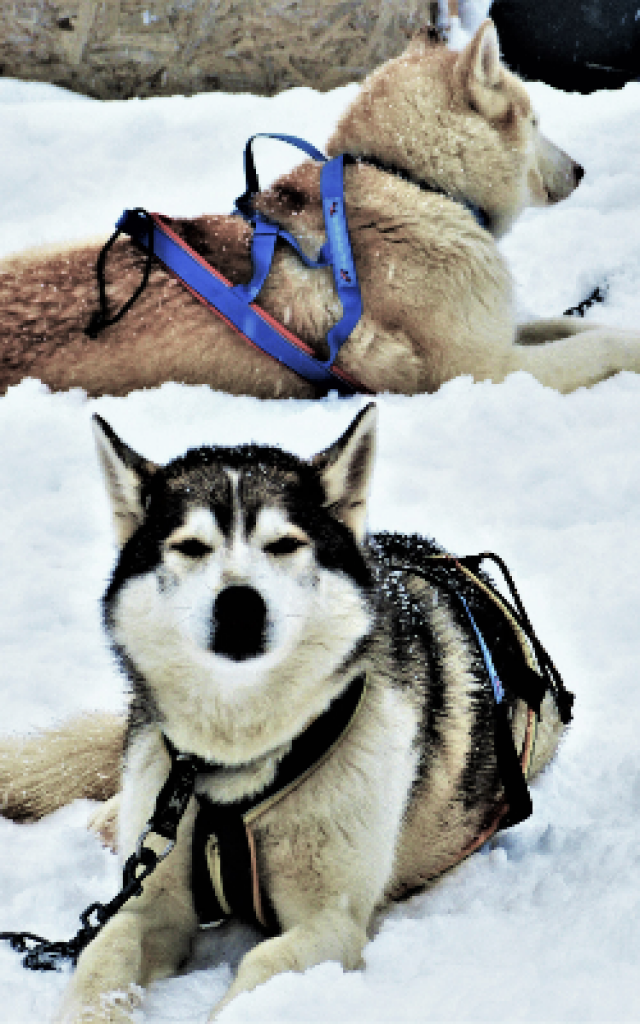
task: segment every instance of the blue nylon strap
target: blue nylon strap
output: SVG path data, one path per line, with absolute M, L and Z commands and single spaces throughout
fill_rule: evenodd
M 313 159 L 324 163 L 328 159 L 318 149 L 304 140 L 298 137 L 285 134 L 257 133 L 247 140 L 244 155 L 244 163 L 246 186 L 246 191 L 236 202 L 236 208 L 243 216 L 247 216 L 246 205 L 251 198 L 260 191 L 259 181 L 255 167 L 252 148 L 253 142 L 256 138 L 266 138 L 284 142 L 297 148 L 304 152 Z
M 252 278 L 248 284 L 235 286 L 233 290 L 248 302 L 254 301 L 258 296 L 267 279 L 273 260 L 277 238 L 287 242 L 306 266 L 311 269 L 317 269 L 331 265 L 326 252 L 327 245 L 323 246 L 318 260 L 313 260 L 306 255 L 293 235 L 256 212 L 251 219 L 253 231 L 251 246 Z
M 256 299 L 263 286 L 270 271 L 275 249 L 276 241 L 280 232 L 278 226 L 267 221 L 262 218 L 256 218 L 253 227 L 253 232 L 251 252 L 253 271 L 252 279 L 249 283 L 235 286 L 232 291 L 248 303 Z
M 252 151 L 252 144 L 255 138 L 271 138 L 294 146 L 324 164 L 321 174 L 321 192 L 327 241 L 322 247 L 315 261 L 305 255 L 296 239 L 284 229 L 277 227 L 276 235 L 291 246 L 307 267 L 314 268 L 332 265 L 335 286 L 343 308 L 343 317 L 329 332 L 327 338 L 329 356 L 323 365 L 328 368 L 332 366 L 340 349 L 359 321 L 363 313 L 361 295 L 349 238 L 344 203 L 344 154 L 329 161 L 318 149 L 298 137 L 287 135 L 260 133 L 251 137 L 246 144 L 244 157 L 245 161 L 246 192 L 236 200 L 235 209 L 253 224 L 252 256 L 253 272 L 252 280 L 242 291 L 251 296 L 250 301 L 258 295 L 266 279 L 274 251 L 276 237 L 272 233 L 273 225 L 260 214 L 253 211 L 251 201 L 260 188 Z
M 344 154 L 329 161 L 318 149 L 298 137 L 281 134 L 258 133 L 248 140 L 244 155 L 247 191 L 235 201 L 235 210 L 253 225 L 251 254 L 253 273 L 249 284 L 228 287 L 153 223 L 153 252 L 160 260 L 202 298 L 214 307 L 253 343 L 308 380 L 334 388 L 344 394 L 351 394 L 357 390 L 332 372 L 333 364 L 342 345 L 352 332 L 362 315 L 362 302 L 348 233 L 344 204 Z M 249 306 L 259 295 L 269 274 L 278 237 L 290 245 L 305 265 L 312 269 L 331 266 L 337 292 L 343 308 L 343 317 L 328 333 L 329 358 L 325 361 L 319 360 L 300 349 Z M 315 260 L 307 256 L 291 233 L 252 209 L 252 200 L 260 188 L 251 145 L 256 138 L 269 138 L 292 145 L 324 165 L 321 172 L 321 190 L 325 227 L 327 238 Z M 148 249 L 150 220 L 144 212 L 125 211 L 117 225 Z
M 321 188 L 324 218 L 335 284 L 343 309 L 343 317 L 329 332 L 327 339 L 330 354 L 326 366 L 332 365 L 343 343 L 349 336 L 362 316 L 362 301 L 347 226 L 344 204 L 344 184 L 343 179 L 345 155 L 343 154 L 324 164 L 321 174 Z
M 253 210 L 252 201 L 260 189 L 252 148 L 255 138 L 266 138 L 287 143 L 301 150 L 314 159 L 324 163 L 327 158 L 313 146 L 300 138 L 284 134 L 258 133 L 249 138 L 245 146 L 244 159 L 246 190 L 235 202 L 234 211 L 251 223 L 254 230 L 251 253 L 253 270 L 252 278 L 248 285 L 237 286 L 235 292 L 247 296 L 247 301 L 253 301 L 259 294 L 267 278 L 273 257 L 277 236 L 288 243 L 307 267 L 315 269 L 328 265 L 328 256 L 322 253 L 317 261 L 306 256 L 294 236 L 283 228 L 270 221 L 261 214 Z
M 347 395 L 356 393 L 357 388 L 331 372 L 325 364 L 298 348 L 257 313 L 248 303 L 246 296 L 223 283 L 191 254 L 160 229 L 144 212 L 125 210 L 117 225 L 118 229 L 127 233 L 144 247 L 149 247 L 149 229 L 153 230 L 153 254 L 171 271 L 184 281 L 193 291 L 221 313 L 231 324 L 258 347 L 308 380 Z
M 489 650 L 483 637 L 463 596 L 459 592 L 458 597 L 464 607 L 479 644 L 488 673 L 493 687 L 496 703 L 500 704 L 503 698 L 504 694 L 503 686 L 496 670 Z
M 260 190 L 259 180 L 256 171 L 252 148 L 253 142 L 256 138 L 267 138 L 287 143 L 299 149 L 315 160 L 325 162 L 327 158 L 315 147 L 298 137 L 285 134 L 257 133 L 247 141 L 244 153 L 244 163 L 246 186 L 245 192 L 236 200 L 234 210 L 246 219 L 251 220 L 253 216 L 252 199 Z

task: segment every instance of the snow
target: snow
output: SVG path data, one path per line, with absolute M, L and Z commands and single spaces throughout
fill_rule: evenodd
M 575 720 L 554 764 L 534 790 L 534 816 L 475 855 L 433 888 L 380 917 L 361 972 L 346 974 L 337 964 L 324 963 L 300 976 L 282 975 L 226 1009 L 223 1022 L 249 1022 L 542 1021 L 632 1021 L 640 1019 L 637 973 L 640 945 L 640 774 L 636 756 L 640 719 L 637 565 L 640 557 L 640 377 L 626 373 L 564 398 L 521 373 L 496 386 L 458 378 L 430 397 L 380 397 L 380 446 L 369 517 L 371 528 L 424 532 L 461 554 L 496 549 L 510 565 L 537 631 L 577 698 Z M 122 684 L 101 636 L 98 605 L 114 556 L 109 516 L 92 444 L 89 417 L 96 410 L 135 448 L 155 460 L 167 460 L 191 445 L 246 442 L 279 443 L 306 457 L 331 442 L 346 426 L 364 400 L 260 402 L 168 383 L 159 389 L 89 401 L 81 391 L 54 395 L 30 379 L 0 398 L 0 566 L 0 655 L 3 707 L 0 731 L 17 733 L 58 722 L 81 710 L 123 708 Z M 220 95 L 99 103 L 44 86 L 0 79 L 2 253 L 26 246 L 110 232 L 123 207 L 141 205 L 174 215 L 227 210 L 242 189 L 242 150 L 251 132 L 280 130 L 322 144 L 356 86 L 323 95 L 298 89 L 271 99 Z M 583 98 L 536 84 L 530 88 L 546 133 L 586 166 L 586 178 L 572 198 L 550 210 L 528 212 L 501 245 L 518 281 L 518 303 L 523 315 L 548 315 L 574 305 L 597 284 L 609 284 L 607 303 L 590 311 L 588 317 L 635 328 L 640 320 L 640 84 Z M 79 911 L 95 900 L 108 900 L 118 887 L 117 863 L 84 829 L 90 805 L 80 802 L 32 826 L 0 820 L 0 929 L 29 929 L 59 939 L 75 933 Z M 148 1024 L 201 1024 L 230 981 L 230 967 L 253 940 L 247 930 L 232 926 L 202 937 L 192 962 L 180 977 L 152 985 L 139 1016 Z M 39 1024 L 50 1016 L 66 981 L 65 975 L 25 974 L 15 953 L 1 946 L 2 1020 L 10 1024 Z M 273 143 L 259 142 L 258 159 L 265 181 L 296 156 Z

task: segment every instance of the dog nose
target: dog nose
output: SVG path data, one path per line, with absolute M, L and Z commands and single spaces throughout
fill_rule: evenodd
M 256 657 L 265 652 L 267 613 L 266 605 L 260 594 L 252 587 L 240 585 L 231 585 L 221 591 L 214 603 L 210 649 L 215 653 L 237 661 Z
M 576 186 L 580 183 L 583 178 L 585 174 L 584 168 L 579 164 L 575 164 L 574 169 L 574 175 Z

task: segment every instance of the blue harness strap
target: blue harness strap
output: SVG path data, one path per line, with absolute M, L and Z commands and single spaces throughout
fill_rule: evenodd
M 321 174 L 321 191 L 326 232 L 328 241 L 322 251 L 328 246 L 336 289 L 343 308 L 343 317 L 329 332 L 327 339 L 329 350 L 328 367 L 333 363 L 342 345 L 349 336 L 362 316 L 362 300 L 350 243 L 344 206 L 344 191 L 343 178 L 345 153 L 324 164 Z
M 479 629 L 466 601 L 462 594 L 458 593 L 458 597 L 465 610 L 479 645 L 488 675 L 490 679 L 494 693 L 496 704 L 500 704 L 504 696 L 504 690 L 499 676 L 495 668 L 492 656 L 486 643 L 484 637 Z
M 244 155 L 246 190 L 236 201 L 234 211 L 251 223 L 253 230 L 251 249 L 252 277 L 249 283 L 233 286 L 174 233 L 157 214 L 149 214 L 143 210 L 125 210 L 116 226 L 118 232 L 128 233 L 140 246 L 159 260 L 199 299 L 212 308 L 230 325 L 257 347 L 313 383 L 347 394 L 370 391 L 334 365 L 338 352 L 362 316 L 362 302 L 348 232 L 344 207 L 344 163 L 352 158 L 344 154 L 329 161 L 318 149 L 295 136 L 261 134 L 252 136 L 247 142 Z M 256 137 L 271 138 L 295 146 L 324 165 L 321 172 L 321 192 L 327 239 L 314 260 L 306 255 L 293 235 L 252 208 L 253 200 L 260 188 L 251 146 Z M 312 269 L 332 267 L 336 289 L 343 308 L 343 317 L 327 334 L 329 354 L 326 360 L 319 360 L 306 345 L 258 306 L 253 305 L 268 278 L 278 238 L 289 245 L 305 265 Z
M 267 277 L 278 237 L 290 245 L 307 267 L 314 269 L 331 266 L 337 293 L 343 308 L 343 317 L 329 332 L 327 339 L 329 357 L 321 364 L 328 368 L 332 366 L 341 347 L 362 317 L 362 300 L 348 232 L 344 203 L 344 161 L 354 162 L 354 158 L 347 154 L 342 154 L 329 161 L 318 149 L 299 137 L 281 134 L 259 133 L 250 138 L 245 146 L 244 159 L 246 190 L 236 201 L 234 210 L 253 225 L 252 253 L 253 277 L 249 284 L 241 287 L 251 301 L 256 298 Z M 256 138 L 267 138 L 283 142 L 296 147 L 315 160 L 324 163 L 321 173 L 321 195 L 327 240 L 320 250 L 316 260 L 309 259 L 293 235 L 253 209 L 253 198 L 261 191 L 253 154 L 253 143 Z
M 316 359 L 306 346 L 259 307 L 253 306 L 244 291 L 248 286 L 232 287 L 230 283 L 179 238 L 159 217 L 140 210 L 125 210 L 117 225 L 117 230 L 127 233 L 143 248 L 152 251 L 168 270 L 176 275 L 193 295 L 215 310 L 224 320 L 252 343 L 308 380 L 347 395 L 366 391 L 347 374 Z
M 125 210 L 112 237 L 103 248 L 97 266 L 100 306 L 93 314 L 85 332 L 91 338 L 123 317 L 146 287 L 153 259 L 158 258 L 182 283 L 187 289 L 254 345 L 311 382 L 345 394 L 374 392 L 334 365 L 339 351 L 362 317 L 363 307 L 347 225 L 344 197 L 344 165 L 355 160 L 350 154 L 342 154 L 330 160 L 314 146 L 298 137 L 285 134 L 257 133 L 247 140 L 244 153 L 246 189 L 236 200 L 233 213 L 241 215 L 253 228 L 251 248 L 252 276 L 249 283 L 234 286 L 196 253 L 156 215 L 140 210 Z M 326 240 L 314 259 L 305 254 L 295 236 L 252 207 L 260 188 L 253 152 L 253 143 L 256 138 L 268 138 L 294 146 L 322 165 L 320 185 Z M 342 306 L 342 317 L 329 331 L 327 337 L 328 357 L 324 360 L 317 358 L 313 350 L 254 303 L 269 276 L 278 239 L 289 245 L 306 267 L 313 269 L 331 267 L 336 290 Z M 109 316 L 104 271 L 107 252 L 123 230 L 148 254 L 143 279 L 136 291 L 115 315 Z M 489 228 L 488 218 L 482 210 L 460 199 L 482 228 Z M 412 181 L 412 176 L 369 157 L 367 163 Z M 423 189 L 450 195 L 438 187 L 415 182 Z
M 257 133 L 249 138 L 245 146 L 244 157 L 244 163 L 246 190 L 235 202 L 235 210 L 246 219 L 251 220 L 254 215 L 252 204 L 253 197 L 260 191 L 259 181 L 255 166 L 255 161 L 253 155 L 253 143 L 256 138 L 266 138 L 287 143 L 304 152 L 314 160 L 323 163 L 327 161 L 326 156 L 313 145 L 298 137 L 286 134 L 266 133 Z

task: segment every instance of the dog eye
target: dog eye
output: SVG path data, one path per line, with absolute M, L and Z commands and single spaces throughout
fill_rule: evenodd
M 264 546 L 266 552 L 275 556 L 281 556 L 288 555 L 293 553 L 305 545 L 305 541 L 293 536 L 284 536 Z
M 189 538 L 171 545 L 171 549 L 189 558 L 195 559 L 203 557 L 211 552 L 212 548 L 208 545 L 195 538 Z

